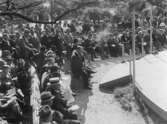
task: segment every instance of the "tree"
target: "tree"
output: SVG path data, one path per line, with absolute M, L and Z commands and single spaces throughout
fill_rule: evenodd
M 98 2 L 97 0 L 86 2 L 85 2 L 82 0 L 69 0 L 68 2 L 65 0 L 61 0 L 61 2 L 58 0 L 52 0 L 53 1 L 49 7 L 52 7 L 52 16 L 54 16 L 54 20 L 50 21 L 46 20 L 39 20 L 35 18 L 33 18 L 34 15 L 39 16 L 41 13 L 41 11 L 43 15 L 45 11 L 46 14 L 49 14 L 50 10 L 45 8 L 44 5 L 44 3 L 51 1 L 51 0 L 32 0 L 3 0 L 0 4 L 0 16 L 14 18 L 20 18 L 29 22 L 35 23 L 52 24 L 56 23 L 56 22 L 64 17 L 69 14 L 76 11 L 81 8 L 88 6 L 97 4 Z M 60 14 L 56 13 L 59 12 Z

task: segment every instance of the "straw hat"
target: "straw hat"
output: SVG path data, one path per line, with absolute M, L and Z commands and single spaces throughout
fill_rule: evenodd
M 166 27 L 166 24 L 162 22 L 160 25 L 160 27 Z
M 7 68 L 10 68 L 9 64 L 8 66 L 7 63 L 2 59 L 0 59 L 0 70 L 2 71 Z

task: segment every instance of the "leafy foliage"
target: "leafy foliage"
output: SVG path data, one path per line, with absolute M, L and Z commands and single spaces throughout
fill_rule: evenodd
M 87 16 L 92 20 L 95 22 L 96 20 L 100 20 L 108 18 L 111 19 L 116 22 L 121 21 L 122 18 L 130 18 L 132 10 L 134 10 L 139 13 L 142 13 L 143 10 L 148 8 L 149 9 L 148 3 L 151 5 L 156 6 L 156 13 L 158 14 L 164 11 L 166 11 L 167 4 L 167 0 L 1 0 L 0 3 L 0 13 L 1 19 L 5 17 L 5 20 L 10 19 L 14 20 L 18 20 L 18 18 L 21 18 L 30 22 L 48 23 L 48 20 L 52 20 L 53 23 L 57 22 L 55 21 L 67 17 L 81 17 L 81 16 L 85 18 Z M 109 9 L 113 9 L 116 14 L 111 13 Z M 90 5 L 94 6 L 90 9 L 89 7 Z M 94 3 L 92 4 L 84 4 L 86 3 Z M 84 8 L 80 10 L 77 10 L 81 8 Z
M 1 9 L 0 10 L 0 16 L 6 16 L 11 17 L 12 20 L 14 16 L 16 19 L 16 17 L 21 18 L 27 21 L 37 23 L 56 23 L 56 21 L 61 19 L 70 13 L 73 12 L 77 11 L 79 9 L 92 4 L 96 3 L 96 1 L 90 1 L 86 2 L 82 0 L 60 0 L 62 1 L 56 0 L 16 0 L 3 0 L 0 4 Z

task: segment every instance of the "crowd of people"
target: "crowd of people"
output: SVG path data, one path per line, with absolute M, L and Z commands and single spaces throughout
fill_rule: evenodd
M 89 67 L 85 65 L 84 50 L 79 42 L 78 38 L 73 39 L 73 38 L 67 41 L 63 38 L 67 37 L 70 38 L 70 33 L 67 29 L 66 32 L 59 25 L 48 25 L 42 28 L 42 27 L 36 24 L 33 28 L 29 24 L 19 26 L 14 29 L 15 31 L 11 33 L 11 32 L 7 30 L 8 28 L 2 30 L 0 40 L 0 49 L 1 47 L 0 56 L 0 92 L 1 96 L 0 105 L 0 114 L 1 120 L 7 123 L 13 123 L 17 124 L 22 122 L 23 123 L 32 123 L 32 106 L 30 105 L 31 99 L 31 79 L 31 67 L 33 66 L 35 69 L 40 81 L 39 87 L 41 95 L 41 108 L 39 112 L 40 119 L 40 123 L 53 122 L 61 124 L 72 123 L 79 124 L 80 122 L 75 111 L 75 106 L 69 105 L 67 100 L 64 97 L 61 90 L 60 79 L 61 81 L 61 70 L 65 61 L 66 60 L 71 61 L 71 70 L 73 77 L 78 78 L 84 77 L 85 88 L 91 89 L 89 86 L 89 82 L 91 75 L 93 72 Z M 75 93 L 72 94 L 75 95 Z
M 122 52 L 129 54 L 129 50 L 132 49 L 132 32 L 128 29 L 122 32 L 113 33 L 110 28 L 106 27 L 109 31 L 108 35 L 101 36 L 100 30 L 104 30 L 107 25 L 101 22 L 96 23 L 85 21 L 76 21 L 74 20 L 69 23 L 66 21 L 61 21 L 55 24 L 49 25 L 39 25 L 23 24 L 15 26 L 13 30 L 9 31 L 7 27 L 1 30 L 0 43 L 0 93 L 0 119 L 6 123 L 10 122 L 18 124 L 19 122 L 28 121 L 32 111 L 30 104 L 31 88 L 31 83 L 30 68 L 32 65 L 35 69 L 40 81 L 41 104 L 41 108 L 39 112 L 41 124 L 48 122 L 54 122 L 60 124 L 73 123 L 78 124 L 80 123 L 74 109 L 73 111 L 74 106 L 69 105 L 67 100 L 65 100 L 61 90 L 60 79 L 61 81 L 61 72 L 64 64 L 68 61 L 71 69 L 66 72 L 71 72 L 72 78 L 78 79 L 82 78 L 84 83 L 84 88 L 91 90 L 90 80 L 91 78 L 91 74 L 95 72 L 87 65 L 96 58 L 100 57 L 103 59 L 110 57 L 115 57 L 122 56 Z M 137 27 L 136 34 L 136 48 L 137 54 L 144 52 L 149 54 L 150 44 L 150 30 Z M 161 28 L 153 28 L 153 48 L 158 51 L 166 47 L 167 41 L 165 24 L 161 24 Z M 76 95 L 74 91 L 72 95 Z

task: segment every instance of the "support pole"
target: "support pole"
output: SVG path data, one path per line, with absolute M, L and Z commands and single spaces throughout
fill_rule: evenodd
M 132 52 L 130 48 L 129 52 L 130 56 L 129 61 L 129 73 L 132 77 L 132 62 L 131 64 L 132 58 Z
M 145 52 L 144 54 L 144 39 L 142 37 L 141 42 L 142 42 L 141 45 L 142 55 L 140 56 L 144 56 Z
M 125 48 L 123 42 L 121 46 L 122 46 L 122 57 L 126 56 L 125 55 Z
M 136 77 L 135 70 L 135 62 L 136 58 L 135 45 L 135 37 L 136 39 L 135 34 L 136 36 L 135 31 L 135 11 L 134 9 L 132 15 L 133 13 L 132 17 L 133 15 L 132 20 L 132 51 L 133 65 L 133 75 L 132 79 L 134 86 L 135 84 L 135 75 Z
M 53 20 L 53 13 L 54 15 L 53 11 L 54 5 L 54 0 L 50 0 L 50 17 L 52 22 Z M 53 25 L 52 24 L 52 26 L 53 26 Z
M 122 52 L 121 50 L 122 54 L 122 61 L 125 61 L 125 50 L 123 42 L 121 45 L 122 49 L 121 47 Z
M 152 37 L 153 31 L 152 24 L 153 18 L 153 14 L 152 9 L 153 9 L 151 5 L 150 14 L 150 54 L 152 54 L 153 48 L 153 41 Z

